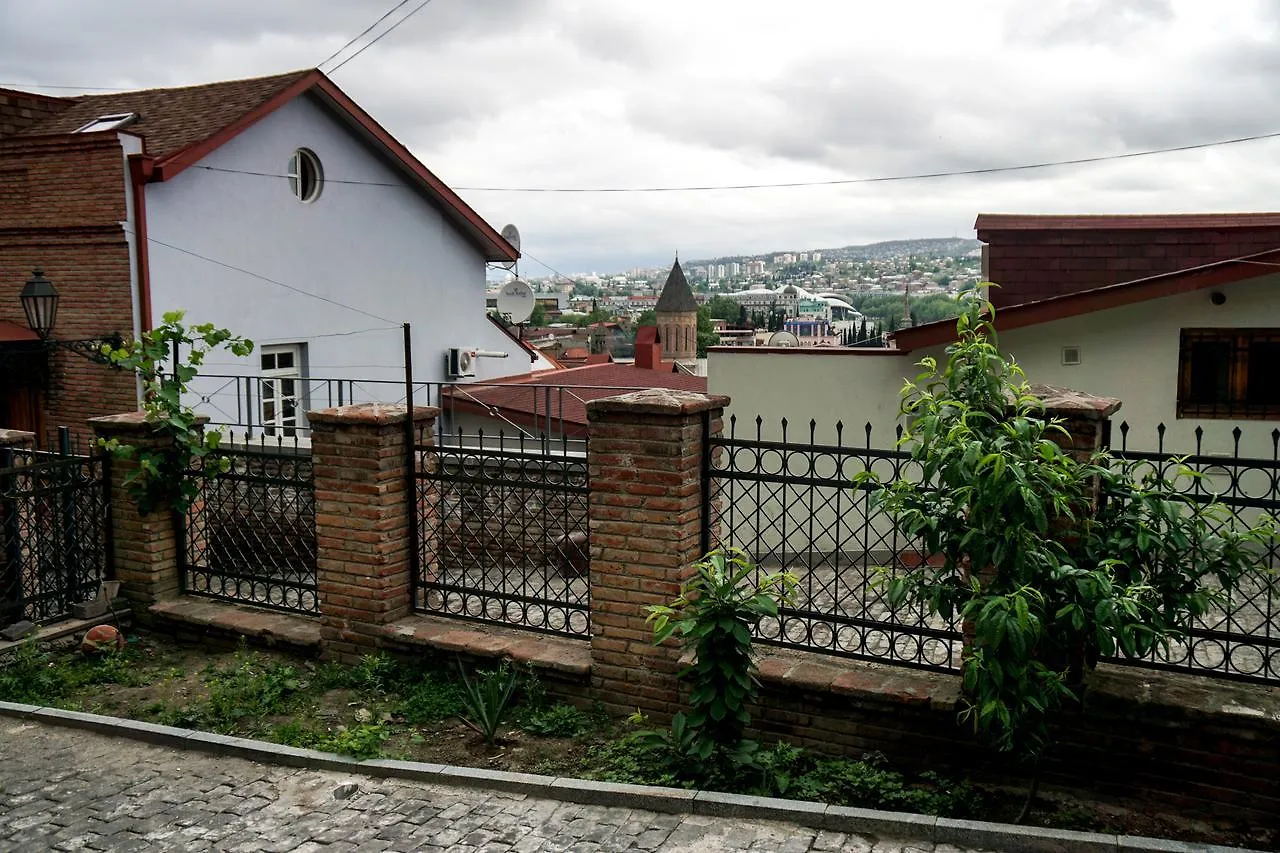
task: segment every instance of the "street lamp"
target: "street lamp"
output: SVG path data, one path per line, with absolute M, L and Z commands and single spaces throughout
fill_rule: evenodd
M 101 338 L 80 340 L 57 340 L 52 337 L 52 331 L 56 321 L 60 295 L 53 283 L 44 276 L 42 269 L 36 267 L 21 291 L 20 300 L 29 326 L 49 350 L 62 348 L 99 363 L 107 364 L 111 361 L 102 352 L 104 344 L 110 344 L 114 349 L 122 346 L 123 340 L 118 332 Z
M 57 311 L 60 295 L 51 281 L 44 276 L 41 268 L 35 268 L 32 276 L 26 283 L 19 297 L 29 326 L 43 340 L 48 339 L 56 320 Z

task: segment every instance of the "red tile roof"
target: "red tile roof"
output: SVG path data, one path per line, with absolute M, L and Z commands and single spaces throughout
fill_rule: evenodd
M 506 418 L 521 426 L 545 429 L 549 389 L 552 420 L 558 429 L 562 421 L 565 434 L 575 436 L 585 435 L 587 423 L 585 402 L 641 389 L 658 388 L 707 392 L 707 378 L 663 371 L 639 369 L 633 365 L 610 363 L 568 368 L 564 370 L 536 373 L 505 379 L 496 384 L 451 386 L 442 390 L 442 408 Z
M 975 230 L 1115 230 L 1218 229 L 1280 227 L 1280 213 L 1255 212 L 1249 213 L 1143 214 L 1107 215 L 1034 215 L 1012 214 L 979 214 L 975 223 Z
M 171 88 L 150 89 L 119 93 L 77 96 L 68 108 L 25 129 L 23 135 L 69 134 L 100 116 L 131 112 L 140 114 L 139 120 L 126 128 L 129 132 L 145 137 L 147 153 L 161 159 L 211 137 L 244 115 L 261 106 L 285 89 L 312 73 L 310 68 L 271 76 Z

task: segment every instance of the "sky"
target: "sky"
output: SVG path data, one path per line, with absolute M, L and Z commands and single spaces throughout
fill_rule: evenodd
M 1132 152 L 1280 131 L 1280 3 L 1261 0 L 1017 0 L 872 2 L 865 0 L 434 0 L 362 54 L 335 70 L 363 41 L 321 68 L 496 227 L 514 221 L 522 231 L 527 276 L 546 273 L 534 258 L 570 275 L 668 263 L 674 251 L 686 258 L 823 248 L 899 238 L 973 236 L 973 218 L 980 212 L 1085 213 L 1273 210 L 1280 207 L 1280 139 L 1095 164 L 988 175 L 838 186 L 700 192 L 551 194 L 464 189 L 486 187 L 667 187 L 838 180 L 1004 166 Z M 151 87 L 248 77 L 314 66 L 391 8 L 396 0 L 166 0 L 0 0 L 0 84 L 69 95 L 35 86 Z M 373 37 L 419 4 L 411 0 L 365 38 Z

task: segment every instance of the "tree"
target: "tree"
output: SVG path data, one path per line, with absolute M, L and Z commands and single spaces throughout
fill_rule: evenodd
M 656 311 L 653 309 L 646 309 L 637 317 L 632 325 L 631 334 L 632 343 L 634 344 L 639 328 L 643 326 L 656 326 Z
M 900 533 L 943 562 L 886 574 L 888 602 L 895 608 L 910 601 L 945 619 L 958 618 L 970 626 L 972 638 L 961 665 L 966 700 L 960 717 L 997 748 L 1036 762 L 1028 805 L 1034 797 L 1040 756 L 1050 745 L 1049 721 L 1065 707 L 1079 705 L 1089 668 L 1101 656 L 1142 657 L 1180 637 L 1258 563 L 1270 526 L 1240 529 L 1227 522 L 1227 512 L 1212 502 L 1187 502 L 1168 481 L 1097 455 L 1082 462 L 1060 447 L 1066 429 L 1047 418 L 1018 365 L 1000 353 L 993 324 L 994 308 L 983 300 L 969 300 L 957 322 L 958 342 L 948 347 L 945 364 L 924 358 L 920 376 L 906 386 L 900 411 L 909 427 L 902 440 L 921 474 L 884 485 L 873 498 L 896 522 Z
M 698 308 L 696 336 L 696 357 L 705 358 L 707 354 L 707 347 L 715 345 L 720 341 L 712 323 L 712 318 L 706 305 Z
M 544 305 L 540 302 L 535 302 L 533 309 L 528 320 L 529 325 L 541 327 L 546 325 L 548 321 L 546 309 Z
M 712 297 L 706 302 L 705 306 L 711 318 L 722 319 L 729 321 L 735 321 L 740 317 L 744 307 L 739 301 L 726 296 L 718 295 Z

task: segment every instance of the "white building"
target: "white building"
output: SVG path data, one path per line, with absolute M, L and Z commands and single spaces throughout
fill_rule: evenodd
M 537 357 L 485 314 L 486 263 L 516 261 L 519 253 L 457 195 L 320 71 L 308 70 L 265 78 L 83 97 L 58 117 L 50 132 L 111 116 L 125 122 L 123 137 L 140 189 L 127 228 L 139 264 L 136 278 L 138 325 L 146 329 L 168 311 L 185 310 L 187 321 L 224 327 L 257 343 L 253 356 L 239 360 L 220 352 L 202 370 L 244 379 L 203 379 L 193 386 L 198 407 L 216 423 L 234 421 L 286 428 L 304 425 L 305 409 L 337 403 L 336 380 L 347 383 L 341 400 L 403 399 L 404 343 L 401 323 L 411 323 L 414 376 L 418 381 L 444 382 L 449 348 L 482 352 L 467 372 L 481 379 L 528 372 Z

